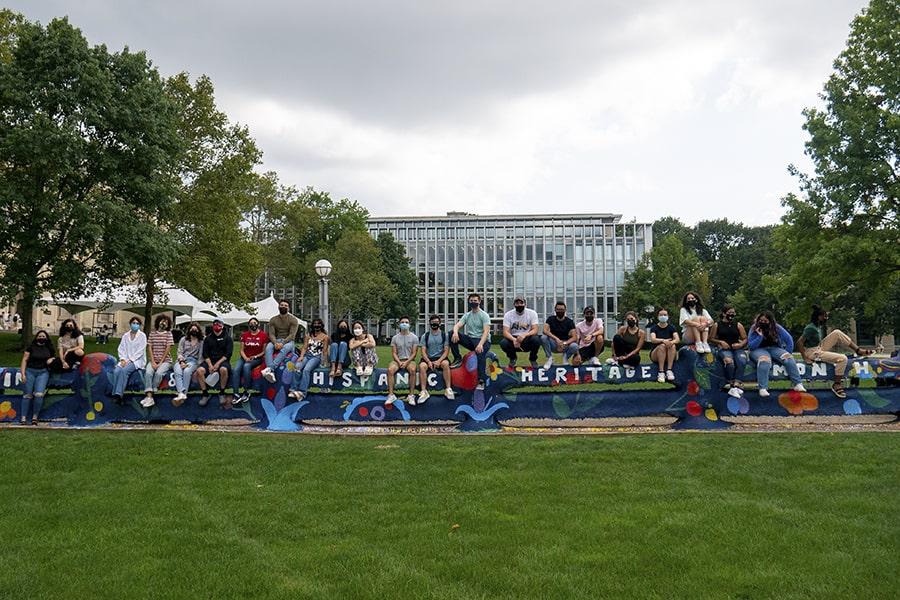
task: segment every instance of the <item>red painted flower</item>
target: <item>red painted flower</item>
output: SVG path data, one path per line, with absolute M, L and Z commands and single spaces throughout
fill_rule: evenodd
M 586 372 L 582 379 L 583 384 L 584 383 L 591 383 L 593 382 L 593 378 L 591 374 Z
M 83 357 L 82 363 L 80 369 L 83 374 L 86 370 L 87 371 L 93 374 L 99 374 L 102 370 L 104 362 L 110 357 L 105 353 L 92 353 Z
M 699 394 L 700 390 L 700 385 L 695 381 L 690 381 L 687 387 L 687 393 L 691 396 L 695 396 Z
M 779 404 L 788 411 L 791 415 L 801 415 L 805 411 L 813 411 L 818 409 L 818 402 L 815 396 L 807 392 L 799 392 L 791 390 L 785 393 L 780 394 L 778 400 Z
M 687 402 L 686 407 L 687 413 L 691 416 L 697 417 L 701 415 L 703 411 L 702 406 L 697 402 L 692 400 Z
M 550 386 L 553 387 L 559 386 L 560 384 L 559 380 L 555 379 L 554 380 L 550 382 Z
M 577 379 L 575 373 L 571 372 L 566 375 L 566 382 L 568 385 L 572 385 L 577 383 Z

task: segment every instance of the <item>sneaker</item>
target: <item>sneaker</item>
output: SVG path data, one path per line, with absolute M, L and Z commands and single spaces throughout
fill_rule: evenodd
M 703 342 L 699 341 L 695 343 L 695 350 L 698 354 L 702 354 L 707 352 Z
M 517 364 L 517 359 L 511 359 L 510 361 L 509 359 L 508 367 L 512 369 L 516 368 Z
M 594 366 L 600 366 L 601 362 L 598 356 L 593 356 L 590 361 L 590 364 Z
M 228 400 L 226 396 L 222 395 L 216 395 L 215 399 L 217 400 L 220 407 L 224 407 L 227 403 L 228 405 Z
M 477 390 L 484 390 L 485 385 L 484 380 L 478 380 L 476 387 Z
M 666 379 L 670 382 L 675 380 L 675 376 L 672 370 L 667 370 L 666 373 Z
M 453 358 L 455 359 L 451 362 L 450 367 L 452 369 L 460 367 L 462 365 L 462 361 L 461 358 Z
M 151 396 L 145 396 L 140 402 L 141 406 L 145 408 L 150 408 L 154 406 L 155 404 L 154 398 Z
M 410 394 L 406 397 L 406 401 L 409 405 L 414 406 L 418 404 L 417 398 L 415 394 Z
M 425 391 L 424 391 L 419 395 L 418 400 L 418 404 L 420 405 L 425 403 L 430 397 L 430 396 L 429 392 Z
M 760 388 L 758 391 L 759 395 L 764 398 L 769 397 L 770 395 L 769 391 L 765 388 Z
M 806 388 L 801 384 L 803 383 L 799 383 L 793 387 L 793 390 L 799 392 L 807 392 Z
M 617 365 L 617 361 L 613 358 L 611 357 L 605 360 L 607 365 L 613 366 Z
M 549 369 L 553 366 L 554 362 L 554 360 L 552 356 L 547 359 L 542 368 L 546 370 Z
M 455 398 L 455 393 L 453 389 L 448 387 L 445 391 L 445 398 L 448 400 L 454 400 Z
M 179 407 L 183 404 L 187 397 L 184 392 L 179 392 L 173 399 L 172 403 L 174 407 Z
M 274 373 L 272 369 L 267 367 L 260 372 L 266 380 L 270 383 L 275 383 L 276 378 Z
M 239 394 L 234 394 L 232 398 L 231 404 L 234 406 L 238 405 L 243 402 L 243 396 Z
M 241 398 L 241 402 L 249 402 L 251 399 L 252 393 L 253 392 L 249 390 L 245 392 Z
M 738 398 L 738 400 L 741 396 L 741 393 L 739 388 L 735 387 L 730 387 L 732 388 L 728 391 L 728 395 L 734 398 Z
M 664 372 L 659 372 L 657 378 L 657 382 L 660 383 L 665 383 L 665 376 Z
M 396 395 L 392 393 L 388 395 L 385 401 L 385 405 L 389 406 L 393 404 L 397 399 Z
M 364 369 L 364 376 L 366 377 L 370 377 L 373 373 L 373 368 L 370 364 L 370 366 L 366 366 Z
M 538 360 L 531 360 L 530 363 L 530 367 L 531 365 L 532 369 L 536 369 L 540 368 L 540 366 L 537 361 Z
M 359 367 L 359 365 L 356 369 L 356 374 L 358 378 L 362 378 L 364 374 L 364 370 L 363 367 Z
M 203 407 L 205 407 L 209 401 L 209 397 L 207 394 L 203 394 L 200 399 L 198 403 L 198 406 Z
M 299 400 L 303 400 L 304 396 L 303 392 L 299 390 L 293 390 L 289 392 L 288 397 L 293 398 Z

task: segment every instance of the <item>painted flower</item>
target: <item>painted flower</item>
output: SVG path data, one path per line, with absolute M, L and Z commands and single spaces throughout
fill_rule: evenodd
M 697 396 L 700 392 L 700 385 L 695 381 L 690 381 L 687 387 L 687 391 L 688 395 L 693 396 Z
M 83 357 L 82 363 L 80 368 L 82 373 L 86 371 L 96 375 L 102 371 L 104 362 L 109 358 L 109 355 L 102 353 L 92 353 Z
M 697 401 L 692 400 L 687 402 L 686 406 L 686 410 L 689 415 L 695 417 L 700 416 L 703 412 L 703 408 Z
M 492 381 L 496 381 L 497 377 L 503 372 L 503 368 L 499 364 L 498 362 L 494 360 L 488 359 L 486 362 L 486 371 L 488 375 Z
M 3 401 L 0 405 L 0 419 L 6 419 L 4 418 L 14 419 L 16 416 L 16 412 L 12 405 L 11 401 Z
M 793 390 L 780 394 L 778 398 L 778 403 L 792 415 L 800 415 L 807 411 L 814 411 L 818 409 L 818 402 L 815 396 L 807 392 L 799 392 Z

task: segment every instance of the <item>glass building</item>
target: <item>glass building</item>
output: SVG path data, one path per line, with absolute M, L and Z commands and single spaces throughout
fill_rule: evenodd
M 467 295 L 473 292 L 481 294 L 484 308 L 498 324 L 517 295 L 523 295 L 529 307 L 536 310 L 542 323 L 553 311 L 555 303 L 560 300 L 566 303 L 569 315 L 577 320 L 586 305 L 593 305 L 608 329 L 616 324 L 619 291 L 623 285 L 626 272 L 630 272 L 652 246 L 652 224 L 620 223 L 621 214 L 526 215 L 480 215 L 452 212 L 445 216 L 372 218 L 367 222 L 370 233 L 376 239 L 382 233 L 390 233 L 405 248 L 419 279 L 419 311 L 416 329 L 422 330 L 430 314 L 436 313 L 451 325 L 467 310 Z

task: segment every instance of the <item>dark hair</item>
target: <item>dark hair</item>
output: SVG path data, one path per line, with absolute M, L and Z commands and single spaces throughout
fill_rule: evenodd
M 472 292 L 474 293 L 469 294 L 467 298 L 468 301 L 470 301 L 474 298 L 477 298 L 479 301 L 480 303 L 481 299 L 480 294 Z
M 440 321 L 442 320 L 440 316 L 436 314 L 432 314 L 429 318 L 429 322 L 435 319 L 437 319 Z
M 560 305 L 566 308 L 566 303 L 562 301 L 557 301 L 554 306 L 554 309 L 556 306 L 560 306 Z
M 697 292 L 689 291 L 684 294 L 682 301 L 681 308 L 689 309 L 687 302 L 687 296 L 693 296 L 696 300 L 696 305 L 694 310 L 698 315 L 702 313 L 705 307 L 703 302 L 701 298 Z
M 589 311 L 595 313 L 593 314 L 597 314 L 595 309 L 592 305 L 588 305 L 590 306 L 587 306 L 583 309 L 582 314 L 583 314 Z
M 367 333 L 365 326 L 362 322 L 357 320 L 352 323 L 351 332 L 352 334 L 352 329 L 358 324 L 362 328 L 364 333 Z
M 138 323 L 136 324 L 142 325 L 143 324 L 141 319 L 137 316 L 133 316 L 133 317 L 129 319 L 129 324 L 136 322 Z
M 154 322 L 154 327 L 159 330 L 160 323 L 164 320 L 168 321 L 171 328 L 171 319 L 165 314 L 161 314 L 156 317 L 156 318 Z
M 250 319 L 248 319 L 248 326 L 252 321 L 256 321 L 257 325 L 261 324 L 260 323 L 259 319 L 255 317 L 250 317 Z
M 753 329 L 759 328 L 762 329 L 764 337 L 769 340 L 778 342 L 778 335 L 777 324 L 773 313 L 769 310 L 765 310 L 758 314 L 753 324 Z M 765 318 L 769 321 L 767 326 L 764 330 L 759 324 L 759 318 Z
M 288 304 L 290 307 L 290 302 L 287 300 L 283 298 L 279 300 L 278 301 L 278 305 L 282 304 L 283 303 Z
M 73 327 L 73 331 L 70 334 L 72 338 L 76 338 L 83 335 L 74 319 L 70 318 L 66 318 L 62 323 L 60 327 L 59 336 L 61 337 L 66 334 L 65 328 L 68 323 L 71 323 Z
M 627 312 L 626 313 L 625 315 L 626 321 L 629 316 L 633 316 L 634 317 L 636 321 L 640 321 L 639 316 L 637 312 L 632 310 Z
M 723 319 L 728 311 L 733 309 L 735 308 L 731 305 L 727 305 L 723 306 L 720 312 L 720 319 Z
M 36 332 L 33 339 L 32 343 L 35 344 L 37 343 L 37 337 L 41 334 L 43 333 L 46 337 L 48 341 L 49 344 L 50 340 L 50 335 L 46 330 L 42 329 Z
M 324 323 L 321 318 L 317 317 L 316 317 L 311 320 L 310 325 L 314 326 L 318 325 L 322 327 L 322 331 L 324 332 Z
M 404 315 L 398 319 L 398 323 L 403 320 L 405 319 L 408 321 L 410 320 L 408 316 Z
M 200 324 L 192 320 L 187 327 L 187 335 L 191 334 L 190 333 L 191 329 L 196 328 L 199 334 L 198 339 L 203 341 L 204 337 L 204 331 Z
M 350 329 L 350 325 L 346 319 L 341 319 L 337 322 L 336 327 L 336 329 L 339 329 L 342 323 L 348 328 L 348 331 Z
M 811 322 L 818 325 L 818 319 L 821 315 L 825 315 L 828 313 L 818 305 L 814 304 L 812 307 Z

